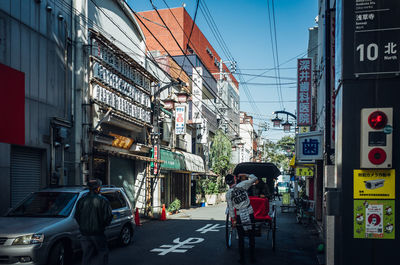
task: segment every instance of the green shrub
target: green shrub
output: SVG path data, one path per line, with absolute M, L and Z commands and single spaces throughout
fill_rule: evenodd
M 167 211 L 167 212 L 171 212 L 173 213 L 179 210 L 180 210 L 181 206 L 181 201 L 179 199 L 176 199 L 168 206 Z

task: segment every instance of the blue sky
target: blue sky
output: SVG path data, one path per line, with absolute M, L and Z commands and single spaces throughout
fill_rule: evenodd
M 239 85 L 240 95 L 240 109 L 253 116 L 257 128 L 266 121 L 271 129 L 262 132 L 263 137 L 276 141 L 287 134 L 280 129 L 274 129 L 271 122 L 272 112 L 284 109 L 289 112 L 296 114 L 296 84 L 281 85 L 281 90 L 275 85 L 276 81 L 272 78 L 255 78 L 251 75 L 262 74 L 268 76 L 276 76 L 275 70 L 254 70 L 274 68 L 269 17 L 268 12 L 268 2 L 272 11 L 272 0 L 201 0 L 203 8 L 198 9 L 196 23 L 223 60 L 228 60 L 226 53 L 219 44 L 207 22 L 204 11 L 207 7 L 230 53 L 237 62 L 242 74 L 240 77 L 236 75 L 237 80 L 248 83 Z M 275 22 L 278 56 L 281 67 L 280 71 L 281 83 L 295 83 L 297 56 L 305 57 L 308 45 L 308 29 L 316 25 L 315 20 L 318 10 L 318 0 L 274 0 Z M 153 0 L 154 5 L 159 9 L 167 8 L 165 2 L 171 7 L 178 7 L 185 3 L 187 12 L 194 18 L 196 0 Z M 131 7 L 136 11 L 153 10 L 149 0 L 127 0 Z M 273 18 L 271 13 L 271 25 L 273 30 Z M 281 91 L 281 97 L 278 96 L 279 91 Z M 279 102 L 281 98 L 284 102 Z

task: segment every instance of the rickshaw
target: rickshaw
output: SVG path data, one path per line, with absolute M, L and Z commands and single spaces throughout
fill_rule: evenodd
M 276 205 L 273 203 L 270 204 L 270 197 L 262 198 L 254 196 L 249 196 L 250 202 L 253 208 L 255 223 L 255 236 L 260 237 L 266 234 L 267 241 L 271 235 L 272 250 L 275 251 L 276 243 Z M 253 174 L 260 179 L 265 178 L 271 195 L 273 194 L 273 185 L 274 181 L 281 173 L 277 167 L 272 163 L 248 162 L 244 162 L 236 165 L 233 174 L 236 176 L 240 174 Z M 234 239 L 238 239 L 238 235 L 235 227 L 232 226 L 232 222 L 227 209 L 226 214 L 226 231 L 225 235 L 226 239 L 226 247 L 231 248 Z

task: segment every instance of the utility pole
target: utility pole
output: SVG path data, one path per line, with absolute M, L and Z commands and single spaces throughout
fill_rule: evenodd
M 153 102 L 153 131 L 152 136 L 153 134 L 153 157 L 155 160 L 153 170 L 153 174 L 149 173 L 146 179 L 146 190 L 145 215 L 151 217 L 153 216 L 152 208 L 153 194 L 154 187 L 156 183 L 155 179 L 159 176 L 160 172 L 160 165 L 155 161 L 159 160 L 161 151 L 160 146 L 160 130 L 159 126 L 160 114 L 160 99 L 159 97 L 162 91 L 176 85 L 182 85 L 182 83 L 179 79 L 178 81 L 173 81 L 166 85 L 160 88 L 156 91 L 154 91 Z M 150 177 L 151 174 L 154 177 Z

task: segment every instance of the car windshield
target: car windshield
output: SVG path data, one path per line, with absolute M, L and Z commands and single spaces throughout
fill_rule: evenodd
M 280 187 L 287 187 L 288 185 L 288 183 L 284 182 L 279 182 L 278 185 Z
M 9 212 L 8 216 L 31 217 L 67 217 L 70 213 L 78 196 L 78 193 L 62 192 L 34 192 L 20 204 L 17 208 L 13 209 Z

